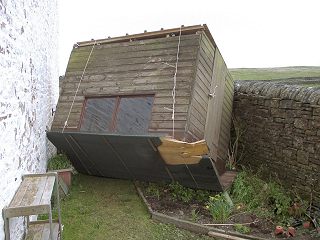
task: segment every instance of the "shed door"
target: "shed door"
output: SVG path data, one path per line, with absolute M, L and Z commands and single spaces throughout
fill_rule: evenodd
M 218 49 L 217 49 L 215 53 L 213 74 L 212 79 L 210 85 L 210 93 L 215 93 L 215 96 L 209 99 L 207 116 L 205 130 L 205 139 L 207 143 L 210 150 L 210 154 L 216 161 L 218 157 L 219 139 L 221 126 L 221 122 L 223 103 L 225 87 L 225 81 L 227 73 L 227 69 L 223 61 L 223 59 Z M 218 161 L 216 165 L 219 171 L 223 171 L 224 167 L 224 163 L 220 166 Z
M 83 116 L 80 131 L 84 132 L 107 133 L 118 133 L 132 135 L 148 133 L 149 124 L 151 117 L 152 108 L 154 96 L 146 95 L 138 96 L 117 96 L 113 97 L 91 98 L 86 99 L 83 111 Z

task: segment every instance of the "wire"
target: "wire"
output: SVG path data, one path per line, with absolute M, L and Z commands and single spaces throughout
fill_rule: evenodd
M 82 81 L 87 67 L 91 56 L 94 49 L 94 47 L 96 44 L 96 39 L 93 45 L 89 55 L 86 63 L 84 68 L 80 79 L 76 90 L 75 93 L 72 103 L 70 107 L 69 112 L 67 116 L 67 118 L 64 124 L 64 126 L 62 132 L 63 133 L 65 129 L 68 124 L 68 121 L 74 104 L 75 100 L 76 97 L 80 87 Z
M 172 97 L 173 101 L 172 108 L 172 126 L 172 137 L 174 140 L 175 136 L 175 106 L 176 88 L 176 80 L 178 68 L 179 56 L 180 49 L 181 37 L 182 26 L 180 26 L 179 36 L 178 43 L 176 58 L 175 71 L 173 81 Z

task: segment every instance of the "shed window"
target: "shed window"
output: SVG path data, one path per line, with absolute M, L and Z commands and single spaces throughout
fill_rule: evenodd
M 146 95 L 141 95 L 137 96 L 120 96 L 114 97 L 92 98 L 86 98 L 85 105 L 83 112 L 83 117 L 80 131 L 91 132 L 110 133 L 133 134 L 146 134 L 148 131 L 154 96 Z

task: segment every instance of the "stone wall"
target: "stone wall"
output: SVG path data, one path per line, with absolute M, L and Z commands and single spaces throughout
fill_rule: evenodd
M 1 134 L 0 139 L 0 210 L 9 203 L 21 181 L 21 175 L 26 173 L 45 172 L 47 159 L 53 150 L 52 146 L 48 147 L 45 131 L 46 127 L 50 127 L 52 119 L 51 109 L 55 107 L 58 95 L 57 32 L 57 0 L 26 0 L 22 1 L 10 0 L 0 0 L 0 130 Z M 24 231 L 22 218 L 18 218 L 11 221 L 11 227 L 12 239 L 21 239 Z M 3 221 L 0 217 L 0 239 L 4 239 Z
M 235 89 L 234 114 L 239 123 L 246 129 L 244 135 L 243 140 L 246 152 L 243 164 L 250 167 L 255 170 L 261 170 L 264 176 L 270 175 L 277 178 L 290 190 L 294 190 L 309 200 L 311 190 L 315 190 L 314 194 L 319 201 L 320 199 L 320 89 L 309 87 L 286 85 L 282 83 L 267 82 L 259 81 L 237 81 Z

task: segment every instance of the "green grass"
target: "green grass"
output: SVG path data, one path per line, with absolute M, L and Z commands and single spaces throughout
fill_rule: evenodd
M 239 68 L 229 69 L 232 76 L 233 76 L 234 80 L 268 80 L 281 79 L 290 78 L 313 77 L 320 77 L 320 66 L 302 66 L 298 67 L 292 67 L 270 68 Z
M 82 239 L 91 240 L 95 239 L 99 240 L 108 239 L 118 240 L 127 239 L 153 239 L 157 240 L 192 239 L 213 239 L 205 236 L 200 236 L 190 232 L 182 230 L 170 225 L 157 223 L 151 220 L 146 208 L 137 194 L 132 182 L 128 181 L 94 177 L 79 174 L 74 177 L 70 195 L 61 202 L 62 218 L 62 222 L 64 226 L 63 237 L 65 240 Z

